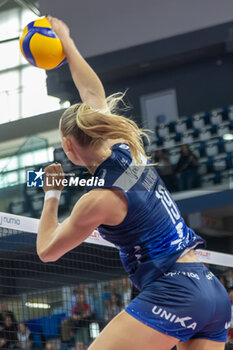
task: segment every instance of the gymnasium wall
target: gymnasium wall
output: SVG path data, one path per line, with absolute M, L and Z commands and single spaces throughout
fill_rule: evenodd
M 148 69 L 148 71 L 138 67 L 137 74 L 129 77 L 125 76 L 118 79 L 113 79 L 109 82 L 105 74 L 100 74 L 102 80 L 103 80 L 107 96 L 115 92 L 128 90 L 126 95 L 133 108 L 129 113 L 135 116 L 136 120 L 140 123 L 142 114 L 140 100 L 141 96 L 166 90 L 175 89 L 176 93 L 179 116 L 185 116 L 204 111 L 209 111 L 216 108 L 223 107 L 233 104 L 232 84 L 233 76 L 233 54 L 228 54 L 216 55 L 212 57 L 201 59 L 196 62 L 192 62 L 182 65 L 178 65 L 164 69 L 155 71 Z M 68 67 L 64 67 L 60 72 L 49 72 L 48 77 L 49 92 L 53 95 L 61 97 L 64 96 L 74 102 L 79 99 L 78 92 L 72 83 L 68 79 L 69 74 Z M 59 84 L 53 82 L 56 75 L 59 80 Z
M 134 107 L 133 112 L 139 122 L 141 119 L 141 112 L 140 97 L 144 95 L 170 89 L 175 89 L 176 93 L 178 108 L 178 115 L 181 117 L 204 111 L 209 111 L 216 108 L 223 107 L 233 104 L 232 84 L 233 74 L 233 55 L 227 56 L 219 56 L 198 62 L 192 63 L 182 66 L 172 68 L 158 72 L 150 73 L 127 80 L 112 84 L 107 85 L 107 91 L 110 93 L 119 90 L 121 91 L 129 88 L 127 95 L 131 103 Z

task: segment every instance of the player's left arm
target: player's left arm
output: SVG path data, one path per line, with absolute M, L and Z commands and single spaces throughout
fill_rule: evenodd
M 37 252 L 40 258 L 44 262 L 49 262 L 58 260 L 63 255 L 82 243 L 97 227 L 103 224 L 117 225 L 123 220 L 127 212 L 127 204 L 120 194 L 114 191 L 106 189 L 98 189 L 91 191 L 80 198 L 74 207 L 70 216 L 60 225 L 58 225 L 58 210 L 59 202 L 57 198 L 50 198 L 45 201 L 41 217 L 37 238 Z M 47 171 L 54 173 L 55 171 L 59 172 L 59 165 L 52 165 Z
M 40 222 L 37 238 L 37 252 L 40 258 L 44 262 L 55 261 L 63 255 L 82 243 L 104 220 L 103 210 L 101 210 L 101 201 L 96 199 L 91 192 L 81 197 L 75 206 L 70 216 L 60 225 L 58 225 L 58 209 L 59 203 L 57 198 L 51 198 L 46 200 L 44 206 Z

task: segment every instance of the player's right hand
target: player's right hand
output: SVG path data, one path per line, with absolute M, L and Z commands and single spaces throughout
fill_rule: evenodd
M 52 28 L 61 41 L 65 40 L 68 38 L 70 38 L 70 30 L 68 26 L 61 20 L 55 17 L 48 15 L 46 17 L 51 25 L 52 27 Z
M 50 190 L 57 190 L 62 191 L 64 187 L 63 185 L 64 175 L 64 173 L 61 164 L 55 163 L 53 163 L 45 168 L 44 171 L 44 187 L 43 185 L 44 192 L 46 192 Z

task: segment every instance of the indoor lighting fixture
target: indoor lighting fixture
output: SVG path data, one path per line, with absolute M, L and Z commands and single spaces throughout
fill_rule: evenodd
M 46 309 L 50 309 L 51 306 L 49 304 L 45 303 L 28 302 L 27 302 L 26 301 L 25 306 L 26 306 L 30 308 L 35 308 Z
M 223 137 L 224 140 L 233 140 L 233 134 L 227 133 L 229 134 L 224 134 Z

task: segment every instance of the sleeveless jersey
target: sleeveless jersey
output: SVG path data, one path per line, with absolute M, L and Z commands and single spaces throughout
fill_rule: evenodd
M 205 246 L 205 241 L 186 225 L 177 206 L 174 202 L 161 179 L 154 168 L 144 156 L 141 156 L 142 164 L 136 166 L 132 159 L 129 146 L 124 143 L 120 143 L 113 146 L 111 156 L 104 161 L 95 171 L 94 176 L 104 180 L 103 188 L 116 188 L 121 190 L 124 194 L 128 203 L 128 209 L 127 214 L 122 223 L 116 226 L 102 225 L 98 228 L 101 236 L 108 241 L 114 244 L 119 251 L 121 260 L 125 269 L 135 286 L 141 290 L 149 283 L 153 281 L 169 269 L 184 252 L 185 250 L 200 246 Z M 87 188 L 88 191 L 100 187 L 95 186 L 91 186 Z

